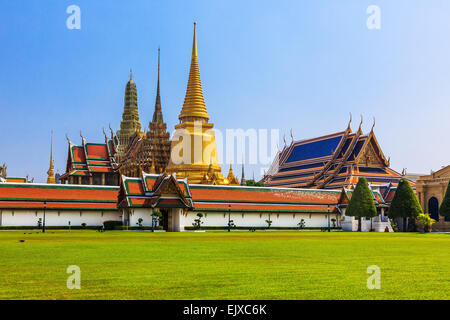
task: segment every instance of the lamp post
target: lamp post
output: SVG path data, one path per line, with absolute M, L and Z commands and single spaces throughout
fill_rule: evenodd
M 231 223 L 231 218 L 230 214 L 231 210 L 231 206 L 229 203 L 228 208 L 228 232 L 231 232 L 231 225 L 230 221 Z
M 44 206 L 43 217 L 43 221 L 42 232 L 45 233 L 46 216 L 46 201 L 44 201 Z
M 328 210 L 327 208 L 328 214 L 328 232 L 332 231 L 330 229 L 330 205 L 328 205 Z

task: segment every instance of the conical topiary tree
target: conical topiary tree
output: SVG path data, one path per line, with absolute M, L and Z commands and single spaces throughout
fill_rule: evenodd
M 439 215 L 446 217 L 446 220 L 450 220 L 450 182 L 449 182 L 444 198 L 439 209 Z
M 358 231 L 361 231 L 361 217 L 373 217 L 377 215 L 377 210 L 374 201 L 372 193 L 369 188 L 367 180 L 362 177 L 359 180 L 350 200 L 346 210 L 345 215 L 349 216 L 353 216 L 358 218 Z
M 398 186 L 388 212 L 389 218 L 403 218 L 403 231 L 407 232 L 406 227 L 406 218 L 416 218 L 419 214 L 423 212 L 417 197 L 409 183 L 406 179 L 400 179 Z

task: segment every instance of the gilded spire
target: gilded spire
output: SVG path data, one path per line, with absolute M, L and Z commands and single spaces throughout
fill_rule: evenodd
M 158 46 L 158 67 L 157 86 L 157 91 L 155 104 L 155 108 L 153 116 L 153 122 L 158 122 L 163 123 L 162 109 L 161 107 L 160 88 L 160 49 Z
M 189 76 L 184 103 L 179 118 L 182 122 L 186 118 L 199 118 L 207 120 L 210 118 L 207 112 L 202 90 L 200 75 L 199 70 L 197 49 L 196 30 L 196 24 L 194 21 L 194 30 L 191 63 Z
M 49 169 L 47 173 L 48 175 L 47 180 L 47 184 L 54 184 L 56 183 L 54 173 L 54 168 L 52 154 L 52 147 L 53 131 L 51 134 L 51 143 L 50 158 L 50 162 Z

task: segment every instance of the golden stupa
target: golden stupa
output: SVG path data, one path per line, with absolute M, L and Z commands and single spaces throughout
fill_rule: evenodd
M 194 29 L 192 54 L 189 77 L 183 106 L 179 117 L 180 123 L 176 125 L 171 145 L 171 158 L 166 169 L 167 173 L 176 173 L 177 178 L 187 178 L 189 183 L 216 184 L 230 184 L 229 179 L 223 177 L 220 166 L 217 159 L 217 150 L 215 137 L 213 129 L 213 124 L 209 123 L 209 119 L 203 95 L 200 77 L 198 62 L 196 32 L 196 23 L 194 23 Z

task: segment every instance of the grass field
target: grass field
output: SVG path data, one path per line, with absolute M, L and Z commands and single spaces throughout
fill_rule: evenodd
M 450 234 L 361 233 L 327 232 L 254 232 L 158 233 L 123 231 L 99 233 L 92 231 L 32 233 L 21 231 L 0 231 L 0 299 L 450 299 Z M 78 265 L 81 269 L 81 290 L 69 290 L 66 286 L 67 275 L 66 270 L 69 265 Z M 381 290 L 367 290 L 366 283 L 368 276 L 366 270 L 369 265 L 378 265 L 381 270 Z

